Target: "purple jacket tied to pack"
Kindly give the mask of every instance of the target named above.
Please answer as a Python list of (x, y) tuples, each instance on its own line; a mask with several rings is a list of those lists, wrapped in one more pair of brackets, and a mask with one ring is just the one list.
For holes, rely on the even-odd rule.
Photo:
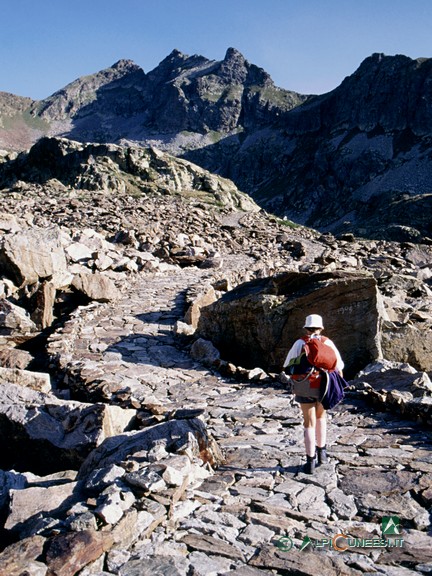
[(348, 385), (344, 378), (336, 371), (323, 373), (326, 375), (327, 381), (324, 393), (320, 400), (321, 403), (326, 410), (330, 409), (334, 407), (342, 401), (344, 397), (344, 388)]

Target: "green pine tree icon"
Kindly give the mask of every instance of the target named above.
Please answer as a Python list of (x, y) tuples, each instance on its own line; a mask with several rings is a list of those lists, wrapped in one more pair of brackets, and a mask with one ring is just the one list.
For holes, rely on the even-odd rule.
[(382, 517), (382, 535), (399, 535), (401, 532), (400, 519), (396, 516)]
[(306, 537), (304, 537), (302, 544), (300, 548), (300, 551), (306, 550), (307, 546), (311, 545), (313, 548), (313, 544), (311, 540), (307, 535)]

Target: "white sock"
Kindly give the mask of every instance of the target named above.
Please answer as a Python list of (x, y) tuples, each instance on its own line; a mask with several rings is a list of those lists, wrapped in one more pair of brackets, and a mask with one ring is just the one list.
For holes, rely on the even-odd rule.
[(327, 424), (326, 417), (322, 417), (324, 418), (318, 418), (316, 421), (316, 445), (320, 448), (324, 447), (326, 446), (326, 442)]
[(311, 457), (315, 456), (315, 429), (313, 428), (304, 428), (304, 440), (306, 452), (307, 455)]

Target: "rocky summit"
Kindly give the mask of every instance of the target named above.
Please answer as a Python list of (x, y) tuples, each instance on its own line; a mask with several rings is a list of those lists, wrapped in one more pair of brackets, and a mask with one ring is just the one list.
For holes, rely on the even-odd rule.
[[(391, 576), (427, 575), (432, 569), (431, 537), (432, 411), (432, 247), (428, 244), (325, 234), (266, 212), (228, 180), (160, 150), (130, 144), (86, 143), (44, 136), (27, 152), (8, 156), (0, 166), (0, 431), (3, 441), (0, 457), (0, 576), (56, 576), (235, 575), (359, 575), (375, 573)], [(303, 419), (281, 367), (287, 349), (299, 335), (307, 313), (320, 312), (346, 363), (347, 387), (344, 400), (329, 412), (328, 459), (312, 475), (304, 474)]]
[(77, 79), (44, 100), (39, 101), (0, 92), (0, 146), (5, 152), (27, 150), (42, 136), (61, 136), (81, 142), (151, 146), (183, 158), (230, 179), (267, 211), (319, 230), (337, 235), (348, 233), (373, 239), (430, 243), (432, 236), (430, 218), (432, 198), (429, 185), (431, 178), (431, 87), (432, 60), (428, 58), (413, 59), (403, 56), (371, 55), (335, 89), (324, 95), (304, 95), (275, 86), (268, 73), (248, 61), (235, 48), (229, 48), (222, 61), (214, 61), (198, 55), (188, 56), (175, 49), (153, 70), (147, 73), (131, 60), (121, 60), (105, 70)]

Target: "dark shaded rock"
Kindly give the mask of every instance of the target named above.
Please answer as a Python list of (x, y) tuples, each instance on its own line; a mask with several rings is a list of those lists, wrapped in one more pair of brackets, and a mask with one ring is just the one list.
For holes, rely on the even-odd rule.
[(227, 293), (217, 302), (202, 309), (198, 325), (198, 333), (208, 339), (220, 350), (223, 358), (245, 367), (261, 366), (265, 369), (280, 370), (287, 352), (294, 341), (301, 336), (305, 317), (310, 313), (319, 313), (324, 317), (325, 334), (334, 340), (339, 349), (346, 364), (347, 372), (352, 374), (380, 355), (379, 334), (380, 303), (375, 281), (370, 275), (338, 272), (309, 274), (292, 272), (246, 283)]
[(108, 533), (85, 530), (78, 532), (73, 532), (56, 536), (49, 541), (46, 552), (46, 563), (50, 574), (57, 576), (69, 576), (78, 572), (83, 568), (98, 558), (106, 551), (110, 549), (113, 544), (112, 536)]
[(3, 550), (0, 554), (0, 576), (19, 576), (28, 573), (32, 574), (37, 567), (43, 575), (44, 564), (36, 560), (42, 556), (46, 540), (43, 536), (35, 535), (21, 540), (20, 541), (10, 545)]
[(187, 449), (191, 450), (196, 456), (200, 456), (204, 461), (208, 461), (215, 465), (220, 462), (220, 455), (217, 451), (217, 447), (208, 434), (204, 423), (198, 419), (189, 419), (185, 420), (171, 420), (137, 432), (130, 432), (107, 439), (98, 447), (90, 453), (80, 469), (79, 477), (84, 478), (95, 468), (102, 468), (125, 459), (133, 453), (144, 450), (149, 450), (157, 443), (164, 445), (167, 452), (181, 452)]
[(191, 356), (195, 359), (201, 362), (205, 365), (210, 366), (217, 366), (220, 362), (220, 353), (210, 341), (200, 338), (194, 342), (191, 348)]

